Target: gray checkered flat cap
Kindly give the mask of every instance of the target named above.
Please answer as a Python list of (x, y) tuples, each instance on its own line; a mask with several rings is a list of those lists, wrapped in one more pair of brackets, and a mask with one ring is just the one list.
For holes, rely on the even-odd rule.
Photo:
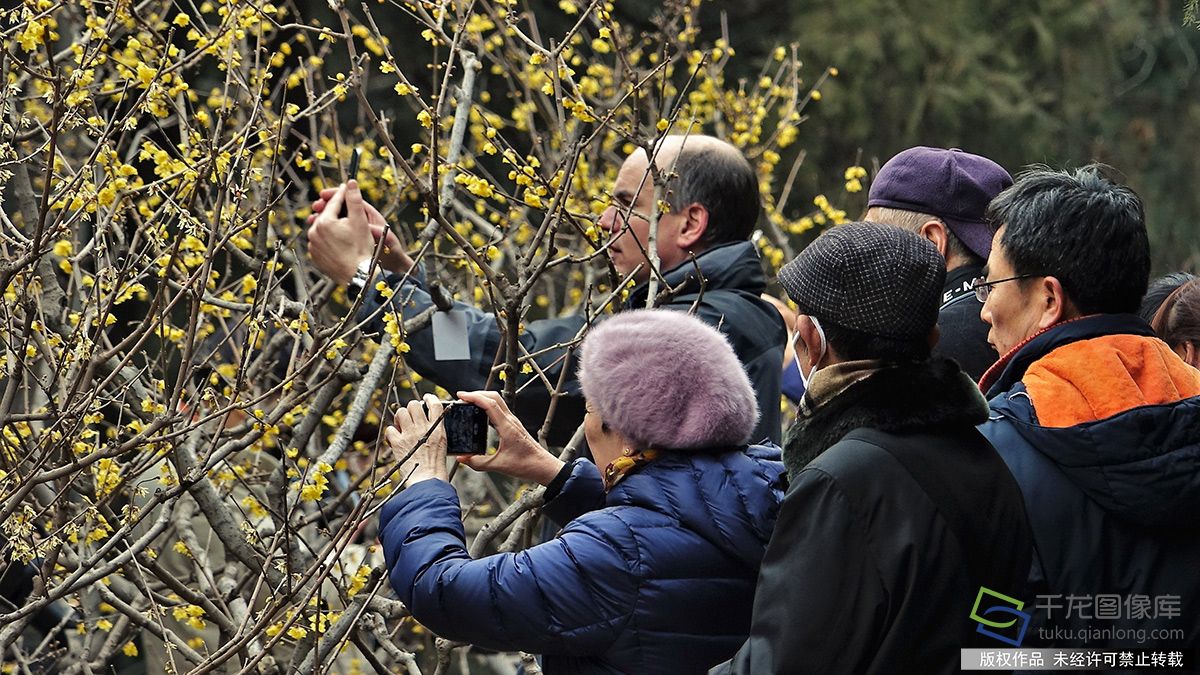
[(822, 234), (794, 259), (780, 270), (779, 282), (802, 313), (874, 336), (897, 339), (921, 339), (927, 337), (937, 322), (941, 296), (946, 274), (945, 261), (931, 242), (914, 233), (892, 226), (858, 222), (834, 227)]

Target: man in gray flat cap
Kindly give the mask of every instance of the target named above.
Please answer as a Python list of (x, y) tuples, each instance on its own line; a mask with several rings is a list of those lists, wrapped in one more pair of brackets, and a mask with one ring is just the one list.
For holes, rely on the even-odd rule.
[(853, 223), (829, 229), (780, 271), (779, 281), (800, 311), (795, 324), (796, 360), (808, 386), (783, 453), (791, 483), (760, 571), (749, 638), (733, 660), (714, 669), (712, 673), (957, 673), (961, 648), (989, 644), (971, 617), (981, 586), (1021, 597), (1031, 560), (1030, 535), (1018, 487), (999, 456), (975, 427), (989, 415), (987, 405), (973, 381), (950, 359), (931, 357), (946, 266), (933, 243), (900, 228), (870, 223)]

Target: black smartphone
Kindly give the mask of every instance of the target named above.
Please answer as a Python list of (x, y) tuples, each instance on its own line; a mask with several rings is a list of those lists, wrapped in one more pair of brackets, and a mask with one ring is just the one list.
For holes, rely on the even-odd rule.
[(354, 148), (347, 171), (347, 180), (357, 180), (362, 152), (361, 148)]
[[(353, 151), (347, 168), (346, 181), (353, 180), (357, 180), (360, 163), (360, 159), (362, 153), (361, 149), (356, 147)], [(347, 214), (347, 206), (343, 205), (340, 210), (339, 217), (345, 217)]]
[(488, 420), (486, 412), (474, 404), (456, 400), (445, 403), (443, 422), (447, 438), (447, 455), (472, 455), (485, 454), (488, 429)]

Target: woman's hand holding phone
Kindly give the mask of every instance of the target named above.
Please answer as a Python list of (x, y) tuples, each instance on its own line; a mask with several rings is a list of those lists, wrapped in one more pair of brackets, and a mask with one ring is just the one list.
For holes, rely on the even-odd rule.
[(494, 391), (478, 391), (474, 392), (458, 392), (458, 399), (477, 406), (485, 411), (492, 426), (497, 430), (499, 445), (497, 452), (490, 455), (464, 455), (457, 458), (459, 462), (479, 471), (491, 471), (505, 474), (518, 479), (545, 485), (552, 481), (565, 464), (543, 448), (525, 429), (519, 420), (508, 408), (501, 395)]
[(443, 425), (439, 422), (443, 413), (443, 405), (433, 394), (427, 394), (423, 400), (414, 400), (396, 411), (394, 419), (395, 426), (385, 428), (384, 437), (396, 460), (401, 463), (398, 471), (404, 484), (409, 485), (429, 479), (448, 480), (448, 470), (446, 465), (447, 441)]

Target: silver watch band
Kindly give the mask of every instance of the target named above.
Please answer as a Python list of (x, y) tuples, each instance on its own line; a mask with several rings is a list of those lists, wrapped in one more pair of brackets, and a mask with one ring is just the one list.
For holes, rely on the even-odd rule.
[(372, 264), (372, 260), (368, 258), (359, 262), (355, 274), (351, 279), (349, 283), (360, 289), (364, 288), (371, 278)]

